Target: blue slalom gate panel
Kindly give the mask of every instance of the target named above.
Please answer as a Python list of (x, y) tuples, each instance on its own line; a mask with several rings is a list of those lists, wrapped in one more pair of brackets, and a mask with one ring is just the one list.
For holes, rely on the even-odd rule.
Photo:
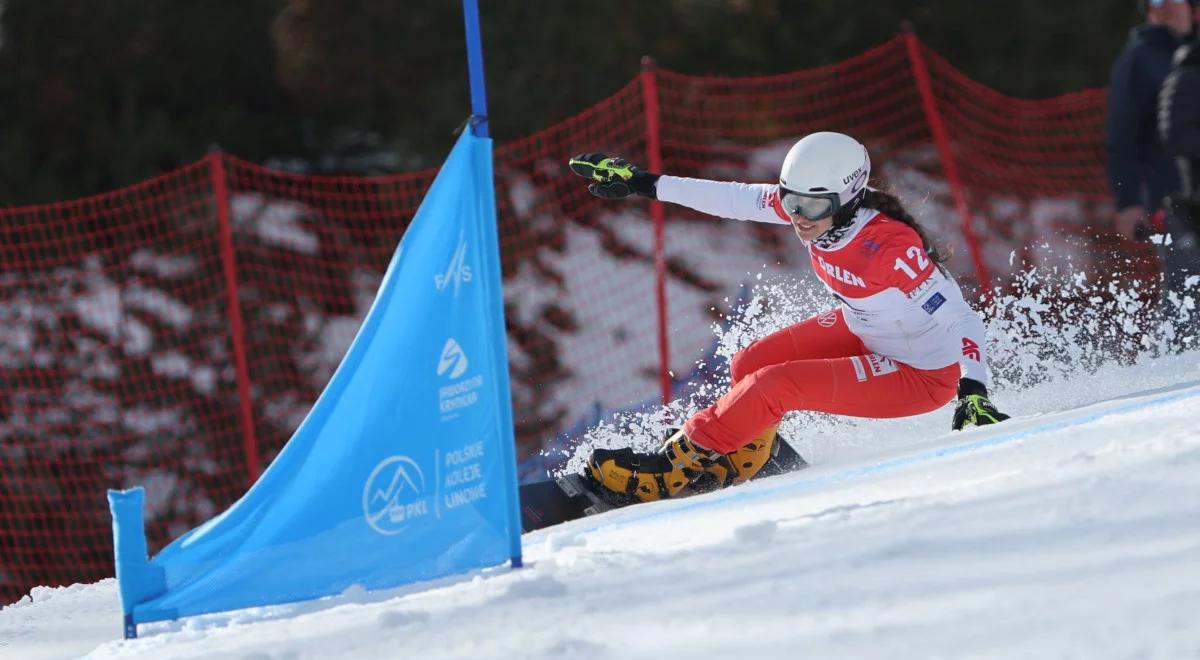
[(229, 509), (181, 537), (147, 560), (142, 514), (142, 488), (110, 492), (117, 570), (127, 635), (136, 635), (136, 624), (210, 612), (310, 599), (338, 593), (355, 584), (368, 589), (386, 588), (505, 562), (520, 564), (520, 531), (492, 169), (492, 141), (464, 131), (436, 178), (391, 261), (376, 298), (344, 359), (300, 427), (255, 485)]

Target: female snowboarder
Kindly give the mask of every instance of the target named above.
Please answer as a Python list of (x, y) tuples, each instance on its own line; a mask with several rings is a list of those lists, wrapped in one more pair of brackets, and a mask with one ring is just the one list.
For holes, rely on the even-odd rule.
[(743, 482), (759, 471), (772, 455), (778, 423), (787, 411), (804, 410), (871, 418), (903, 417), (934, 411), (958, 396), (952, 428), (993, 423), (1008, 419), (989, 401), (983, 321), (966, 303), (956, 282), (943, 270), (941, 255), (895, 196), (867, 187), (871, 161), (864, 145), (841, 133), (817, 132), (798, 141), (785, 156), (778, 184), (751, 184), (694, 179), (645, 172), (622, 159), (595, 152), (574, 157), (568, 162), (573, 172), (589, 180), (592, 195), (612, 199), (639, 194), (724, 218), (791, 225), (805, 248), (817, 276), (842, 305), (757, 340), (736, 354), (731, 362), (731, 388), (712, 405), (694, 415), (654, 453), (597, 449), (589, 461), (589, 473), (610, 495), (630, 501), (649, 501), (676, 495), (703, 476), (721, 486)]

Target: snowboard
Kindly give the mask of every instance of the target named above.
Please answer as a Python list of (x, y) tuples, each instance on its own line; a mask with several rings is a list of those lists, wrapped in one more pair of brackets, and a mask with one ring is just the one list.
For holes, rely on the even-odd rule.
[[(521, 485), (519, 489), (519, 499), (521, 507), (522, 531), (529, 532), (618, 508), (639, 504), (636, 500), (623, 502), (601, 494), (601, 488), (589, 475), (573, 473), (559, 477)], [(806, 468), (809, 464), (782, 437), (778, 437), (771, 457), (763, 468), (750, 481)], [(715, 488), (700, 484), (679, 496), (709, 491)]]

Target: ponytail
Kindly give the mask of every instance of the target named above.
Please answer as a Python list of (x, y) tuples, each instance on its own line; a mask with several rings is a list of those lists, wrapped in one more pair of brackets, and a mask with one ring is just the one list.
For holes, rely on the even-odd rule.
[(900, 200), (895, 195), (874, 189), (867, 189), (861, 203), (862, 207), (873, 209), (886, 215), (890, 218), (903, 223), (914, 229), (922, 241), (925, 252), (941, 271), (945, 272), (945, 261), (946, 257), (932, 242), (924, 230), (905, 208)]

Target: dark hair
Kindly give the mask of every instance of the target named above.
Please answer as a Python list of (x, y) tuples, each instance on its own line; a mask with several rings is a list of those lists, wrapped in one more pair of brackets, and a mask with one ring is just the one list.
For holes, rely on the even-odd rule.
[(861, 206), (876, 210), (895, 220), (903, 223), (914, 229), (922, 241), (925, 251), (930, 258), (941, 270), (945, 271), (945, 257), (930, 239), (925, 231), (906, 209), (898, 197), (889, 193), (873, 189), (867, 189), (861, 202)]

